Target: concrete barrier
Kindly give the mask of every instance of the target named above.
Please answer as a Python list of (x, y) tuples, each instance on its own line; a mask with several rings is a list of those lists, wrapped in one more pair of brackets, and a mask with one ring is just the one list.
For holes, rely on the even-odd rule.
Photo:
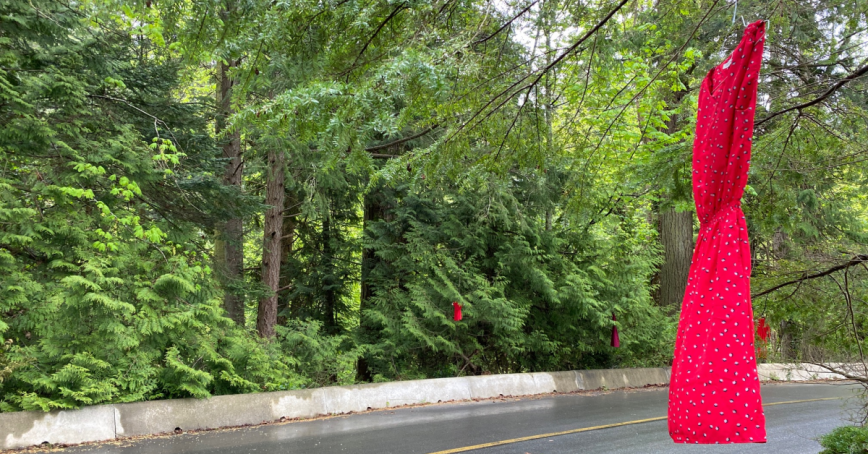
[(75, 410), (63, 410), (46, 413), (42, 412), (28, 412), (0, 413), (0, 448), (7, 449), (20, 448), (45, 443), (65, 443), (70, 444), (91, 441), (112, 439), (116, 437), (115, 426), (115, 408), (111, 406), (96, 406)]
[(582, 377), (585, 389), (592, 389), (605, 388), (609, 389), (631, 387), (644, 386), (648, 384), (668, 384), (670, 371), (666, 368), (646, 368), (642, 369), (622, 369), (600, 370), (587, 370), (578, 372)]
[(550, 386), (537, 387), (537, 382), (532, 374), (504, 374), (502, 375), (490, 375), (463, 377), (459, 377), (468, 383), (473, 398), (482, 399), (503, 396), (515, 396), (539, 394), (550, 392), (553, 390), (553, 379)]
[[(180, 427), (184, 431), (262, 423), (281, 419), (310, 418), (322, 415), (338, 414), (399, 406), (507, 396), (522, 396), (557, 392), (562, 393), (604, 388), (611, 389), (669, 383), (670, 371), (665, 368), (619, 369), (510, 374), (419, 380), (240, 395), (215, 396), (209, 399), (176, 399), (89, 407), (79, 410), (61, 410), (48, 413), (36, 412), (0, 413), (0, 449), (22, 448), (47, 442), (54, 444), (71, 444), (150, 434), (169, 433)], [(810, 365), (761, 364), (758, 369), (761, 380), (807, 380), (840, 377)]]
[(567, 393), (574, 392), (586, 389), (584, 383), (582, 376), (582, 372), (574, 371), (567, 371), (563, 372), (535, 373), (528, 374), (533, 376), (535, 381), (538, 385), (539, 389), (549, 389), (553, 392)]
[[(761, 381), (805, 381), (812, 380), (845, 379), (843, 375), (833, 373), (822, 367), (813, 364), (801, 363), (795, 363), (791, 364), (762, 364), (758, 365), (758, 375)], [(864, 375), (864, 371), (859, 372), (862, 366), (854, 367), (856, 365), (838, 364), (830, 364), (830, 367), (836, 368), (854, 376)]]
[(466, 400), (472, 398), (471, 388), (465, 379), (442, 378), (440, 379), (417, 380), (321, 388), (326, 396), (326, 414), (335, 414), (364, 411), (372, 409), (431, 403), (456, 400)]
[(253, 424), (276, 420), (282, 418), (309, 418), (328, 413), (326, 406), (328, 388), (238, 395), (215, 396), (209, 399), (177, 399), (110, 405), (116, 409), (115, 437), (122, 437), (172, 432), (177, 428), (184, 430), (193, 430)]

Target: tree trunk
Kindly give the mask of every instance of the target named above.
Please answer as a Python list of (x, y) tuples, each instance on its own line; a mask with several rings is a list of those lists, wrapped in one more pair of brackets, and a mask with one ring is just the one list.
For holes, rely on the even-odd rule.
[[(657, 303), (664, 307), (669, 307), (676, 311), (680, 309), (687, 283), (694, 245), (693, 236), (693, 214), (689, 211), (678, 213), (671, 207), (666, 210), (658, 213), (660, 241), (664, 249), (664, 262), (660, 269), (656, 280), (659, 284), (657, 291)], [(672, 115), (666, 122), (666, 134), (671, 135), (677, 133), (680, 119), (677, 115)], [(670, 104), (674, 106), (680, 103), (688, 91), (684, 89), (673, 92)], [(676, 188), (683, 183), (676, 171)], [(687, 81), (683, 79), (693, 71), (692, 67), (682, 78), (682, 82), (687, 86)]]
[[(224, 286), (224, 307), (229, 317), (239, 325), (243, 326), (245, 322), (243, 298), (232, 289), (234, 283), (241, 279), (243, 267), (243, 219), (235, 217), (228, 220), (217, 228), (215, 243), (215, 266)], [(228, 65), (222, 62), (218, 64), (218, 71), (216, 97), (218, 112), (215, 125), (215, 133), (219, 138), (226, 129), (226, 119), (234, 113), (230, 103), (232, 87), (234, 82), (229, 76), (229, 71), (237, 62), (229, 61)], [(236, 131), (225, 135), (222, 150), (222, 157), (227, 160), (222, 181), (224, 185), (234, 186), (241, 190), (243, 171), (243, 165), (240, 141), (240, 133)]]
[(788, 239), (788, 235), (778, 226), (772, 238), (772, 251), (774, 258), (779, 260), (786, 258), (789, 253)]
[(788, 320), (782, 320), (780, 324), (779, 343), (780, 341), (780, 358), (785, 361), (794, 359), (796, 355), (793, 346), (792, 323)]
[(274, 337), (278, 310), (278, 296), (277, 292), (279, 288), (282, 250), (281, 244), (283, 232), (283, 216), (285, 193), (285, 159), (283, 150), (270, 149), (268, 153), (268, 163), (266, 189), (266, 204), (270, 206), (265, 213), (264, 226), (262, 272), (262, 283), (271, 290), (272, 294), (260, 300), (258, 309), (257, 328), (260, 336), (267, 339)]
[(664, 306), (672, 306), (677, 310), (680, 306), (685, 292), (693, 250), (693, 217), (692, 212), (676, 212), (673, 207), (659, 214), (660, 239), (664, 249), (664, 262), (660, 270), (659, 281), (659, 303)]
[[(285, 199), (283, 217), (283, 231), (281, 241), (281, 259), (280, 288), (290, 289), (294, 282), (294, 270), (290, 268), (289, 264), (292, 259), (294, 251), (294, 244), (296, 232), (296, 228), (297, 196), (293, 190), (285, 191)], [(287, 297), (286, 310), (288, 314), (285, 316), (278, 316), (278, 324), (282, 326), (286, 325), (290, 310), (291, 305)], [(280, 308), (280, 300), (278, 297), (278, 308)]]

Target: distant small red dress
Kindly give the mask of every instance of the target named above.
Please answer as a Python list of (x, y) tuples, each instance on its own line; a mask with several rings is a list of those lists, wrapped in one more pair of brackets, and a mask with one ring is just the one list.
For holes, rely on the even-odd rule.
[(676, 443), (766, 443), (766, 432), (755, 356), (753, 316), (750, 299), (751, 258), (745, 219), (740, 204), (747, 178), (750, 161), (758, 79), (762, 58), (765, 34), (764, 22), (760, 21), (748, 26), (739, 45), (727, 59), (708, 73), (700, 87), (696, 131), (693, 149), (693, 194), (701, 226), (691, 265), (679, 322), (669, 394), (668, 425), (670, 435)]

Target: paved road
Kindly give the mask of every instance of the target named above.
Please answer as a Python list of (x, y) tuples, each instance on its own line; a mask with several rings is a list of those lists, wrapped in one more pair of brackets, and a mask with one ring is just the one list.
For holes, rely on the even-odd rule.
[[(817, 437), (844, 423), (854, 402), (842, 399), (771, 405), (766, 408), (769, 443), (763, 445), (691, 446), (673, 444), (668, 437), (665, 420), (660, 420), (507, 443), (469, 451), (470, 447), (526, 437), (665, 416), (667, 396), (665, 388), (593, 395), (573, 395), (450, 404), (384, 411), (319, 420), (166, 437), (129, 443), (94, 445), (63, 450), (72, 453), (139, 454), (188, 453), (245, 454), (311, 454), (356, 453), (361, 454), (470, 452), (482, 454), (509, 453), (685, 453), (689, 452), (740, 453), (817, 453), (820, 449)], [(775, 384), (764, 386), (762, 391), (765, 403), (853, 396), (855, 386), (841, 384)]]

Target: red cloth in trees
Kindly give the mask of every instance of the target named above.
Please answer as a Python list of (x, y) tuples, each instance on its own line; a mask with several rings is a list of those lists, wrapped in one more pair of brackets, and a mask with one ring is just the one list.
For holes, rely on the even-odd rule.
[(452, 303), (454, 311), (453, 316), (454, 321), (461, 321), (462, 319), (462, 305), (456, 302)]
[(769, 325), (767, 325), (764, 317), (759, 319), (759, 322), (757, 328), (757, 336), (763, 341), (768, 341), (770, 336), (771, 329)]
[(700, 88), (696, 132), (693, 148), (693, 192), (701, 228), (693, 256), (679, 322), (669, 394), (668, 424), (670, 436), (677, 443), (739, 443), (766, 442), (765, 423), (755, 357), (753, 316), (750, 300), (751, 259), (745, 220), (740, 204), (749, 168), (758, 79), (765, 37), (765, 24), (761, 21), (748, 25), (739, 45), (727, 59), (708, 73)]
[(771, 330), (770, 326), (766, 323), (765, 318), (760, 318), (758, 322), (757, 328), (757, 336), (759, 340), (756, 347), (756, 354), (758, 359), (766, 359), (768, 351), (767, 347), (770, 336)]
[[(617, 326), (613, 326), (612, 331), (612, 335), (611, 346), (614, 347), (620, 347), (620, 343), (619, 336), (617, 328)], [(613, 314), (612, 319), (613, 321), (617, 321), (616, 318), (615, 314)]]

